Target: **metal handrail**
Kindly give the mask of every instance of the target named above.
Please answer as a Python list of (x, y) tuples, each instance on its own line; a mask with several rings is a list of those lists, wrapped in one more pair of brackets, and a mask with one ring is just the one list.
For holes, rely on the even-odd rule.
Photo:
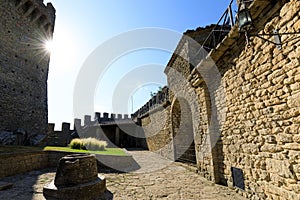
[[(233, 0), (231, 0), (228, 7), (227, 8), (212, 30), (202, 44), (201, 47), (196, 54), (197, 55), (204, 52), (202, 50), (203, 49), (210, 51), (216, 48), (216, 47), (230, 31), (235, 24), (235, 21), (232, 14), (232, 10)], [(158, 99), (157, 98), (155, 104), (151, 105), (150, 104), (151, 100), (135, 112), (132, 116), (133, 118), (141, 116), (146, 113), (153, 109), (159, 104), (168, 100), (168, 89), (167, 87), (164, 98)], [(157, 94), (156, 97), (158, 96)]]
[[(203, 43), (202, 46), (205, 50), (210, 50), (210, 51), (216, 48), (216, 47), (229, 32), (231, 29), (235, 24), (234, 19), (232, 14), (232, 10), (233, 0), (231, 0), (228, 7), (223, 14), (213, 29), (209, 34)], [(217, 34), (216, 36), (215, 32), (219, 32), (222, 34)], [(202, 50), (200, 49), (199, 49), (198, 53)], [(222, 21), (222, 25), (221, 23)], [(230, 30), (229, 28), (230, 26)]]

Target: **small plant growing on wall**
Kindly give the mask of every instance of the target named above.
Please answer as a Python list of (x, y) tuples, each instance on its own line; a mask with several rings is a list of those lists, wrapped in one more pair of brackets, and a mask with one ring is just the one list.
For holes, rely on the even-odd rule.
[(160, 86), (159, 88), (158, 86), (158, 91), (156, 92), (152, 92), (151, 90), (150, 94), (151, 98), (158, 94), (158, 92), (161, 92), (163, 88)]
[(69, 148), (76, 149), (89, 150), (104, 151), (107, 146), (107, 142), (105, 141), (95, 139), (97, 138), (93, 138), (89, 137), (91, 138), (77, 138), (72, 140), (69, 145), (71, 147)]

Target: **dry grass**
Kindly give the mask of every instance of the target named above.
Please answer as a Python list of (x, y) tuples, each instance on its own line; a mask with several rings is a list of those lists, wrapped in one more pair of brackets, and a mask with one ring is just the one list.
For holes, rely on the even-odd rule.
[(70, 144), (69, 143), (70, 148), (75, 149), (89, 150), (98, 151), (104, 151), (107, 146), (107, 142), (105, 141), (98, 140), (95, 138), (91, 138), (92, 137), (88, 138), (77, 138), (72, 140)]

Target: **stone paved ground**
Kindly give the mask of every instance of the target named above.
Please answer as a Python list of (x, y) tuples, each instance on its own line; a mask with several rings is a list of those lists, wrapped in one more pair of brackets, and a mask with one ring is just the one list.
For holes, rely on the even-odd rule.
[[(187, 169), (180, 164), (176, 163), (172, 163), (153, 154), (153, 153), (141, 151), (131, 152), (141, 167), (141, 169), (135, 172), (129, 173), (123, 173), (119, 174), (115, 173), (109, 173), (105, 174), (107, 181), (107, 187), (109, 191), (107, 194), (110, 200), (112, 195), (114, 200), (152, 200), (156, 199), (169, 200), (199, 200), (205, 199), (228, 200), (246, 200), (244, 198), (228, 188), (214, 184), (201, 177), (201, 176)], [(42, 193), (43, 186), (54, 178), (55, 173), (55, 169), (46, 169), (41, 171), (34, 171), (26, 174), (9, 177), (3, 179), (0, 181), (6, 181), (13, 182), (14, 184), (13, 188), (4, 191), (0, 191), (0, 200), (44, 200)]]

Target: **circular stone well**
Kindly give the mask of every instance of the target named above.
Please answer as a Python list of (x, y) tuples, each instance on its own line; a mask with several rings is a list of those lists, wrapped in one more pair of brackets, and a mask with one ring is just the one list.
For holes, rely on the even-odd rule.
[(106, 189), (106, 182), (104, 176), (98, 175), (97, 162), (95, 155), (87, 154), (72, 154), (64, 157), (60, 159), (55, 178), (50, 184), (44, 186), (43, 190), (43, 194), (45, 198), (50, 200), (63, 199), (69, 200), (74, 199), (91, 200), (95, 200), (103, 194)]

